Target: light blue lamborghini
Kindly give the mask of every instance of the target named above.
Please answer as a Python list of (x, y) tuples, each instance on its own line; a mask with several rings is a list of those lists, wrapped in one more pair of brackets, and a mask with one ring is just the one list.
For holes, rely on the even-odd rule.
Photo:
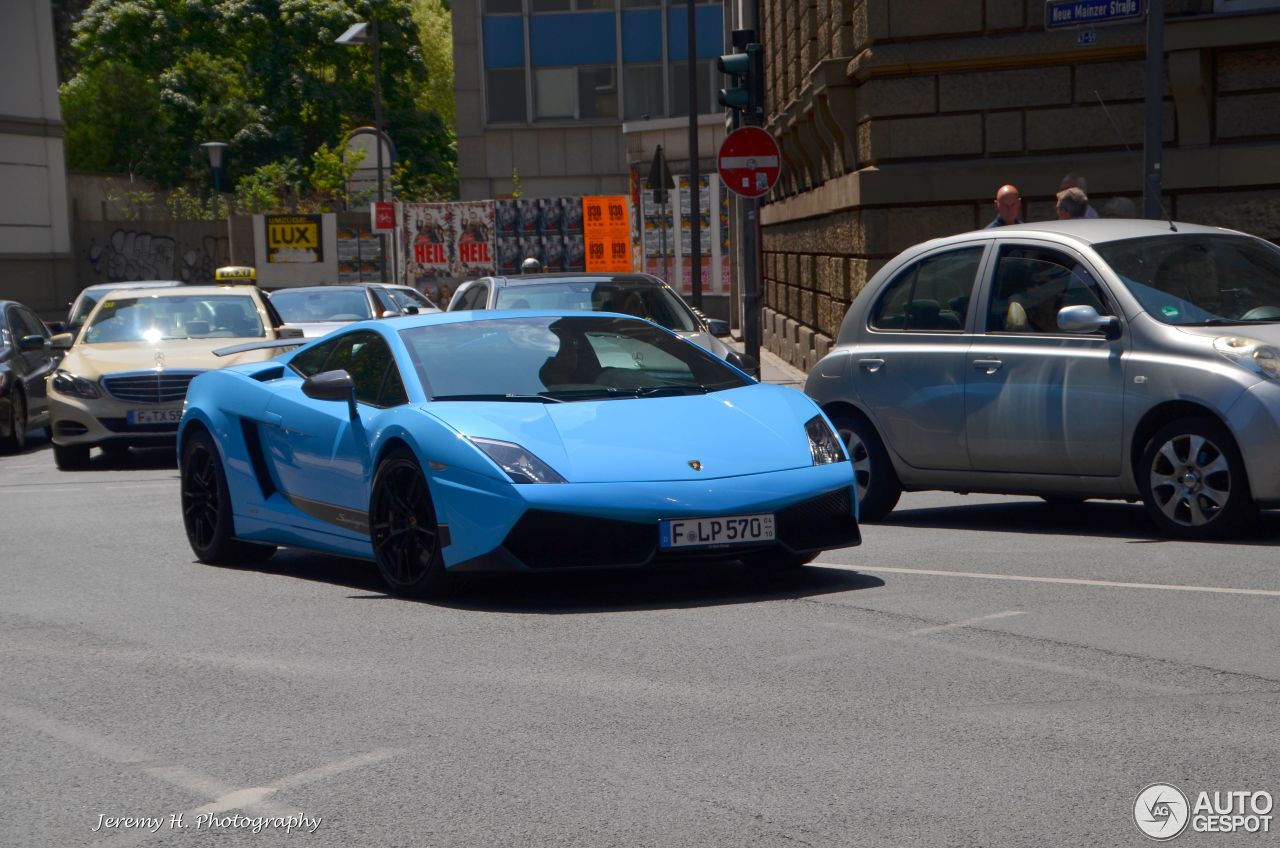
[(822, 550), (860, 543), (853, 468), (830, 423), (813, 401), (795, 389), (758, 383), (718, 357), (648, 321), (611, 313), (515, 310), (432, 314), (356, 323), (266, 362), (206, 372), (191, 382), (179, 431), (182, 509), (187, 536), (199, 561), (238, 564), (268, 557), (281, 545), (373, 560), (393, 593), (414, 596), (439, 595), (458, 571), (633, 568), (665, 560), (734, 559), (773, 568), (801, 566)]

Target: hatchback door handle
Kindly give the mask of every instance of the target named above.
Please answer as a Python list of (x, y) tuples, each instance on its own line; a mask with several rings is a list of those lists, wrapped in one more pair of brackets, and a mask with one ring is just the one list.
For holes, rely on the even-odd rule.
[(858, 361), (858, 364), (865, 370), (873, 373), (877, 371), (885, 364), (885, 360), (878, 358), (863, 358)]
[(1001, 360), (991, 359), (981, 359), (973, 361), (973, 368), (985, 371), (985, 373), (990, 374), (994, 373), (1001, 368), (1003, 364)]

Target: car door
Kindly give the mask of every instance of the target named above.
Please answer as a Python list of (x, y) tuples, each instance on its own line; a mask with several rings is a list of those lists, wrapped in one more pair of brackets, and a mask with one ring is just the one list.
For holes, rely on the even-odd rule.
[(369, 452), (371, 422), (383, 406), (403, 403), (404, 387), (387, 342), (374, 330), (348, 332), (295, 358), (290, 364), (303, 378), (327, 371), (346, 370), (355, 382), (356, 405), (354, 418), (348, 404), (310, 399), (303, 393), (301, 380), (285, 384), (266, 406), (264, 431), (268, 454), (285, 498), (311, 521), (307, 525), (316, 531), (346, 535), (368, 536), (367, 509), (373, 462)]
[(970, 340), (970, 303), (988, 241), (981, 243), (941, 249), (919, 257), (893, 276), (880, 292), (869, 313), (867, 330), (861, 337), (852, 361), (855, 390), (871, 413), (878, 430), (887, 445), (907, 463), (922, 469), (967, 469), (968, 459), (965, 442), (965, 366)]
[(1116, 477), (1121, 472), (1124, 397), (1123, 356), (1128, 344), (1127, 334), (1112, 332), (1070, 333), (1057, 328), (1057, 311), (1064, 306), (1088, 304), (1104, 315), (1119, 315), (1112, 300), (1083, 256), (1066, 246), (1020, 239), (1001, 241), (993, 260), (984, 302), (984, 331), (975, 336), (967, 357), (965, 401), (967, 442), (973, 469), (981, 471)]
[(45, 342), (42, 348), (30, 350), (18, 350), (17, 357), (22, 363), (22, 375), (28, 408), (28, 417), (33, 424), (39, 424), (46, 414), (48, 409), (46, 378), (55, 369), (56, 357), (50, 343), (51, 333), (41, 320), (28, 309), (16, 305), (9, 308), (9, 325), (14, 337), (15, 347), (25, 336), (41, 336)]

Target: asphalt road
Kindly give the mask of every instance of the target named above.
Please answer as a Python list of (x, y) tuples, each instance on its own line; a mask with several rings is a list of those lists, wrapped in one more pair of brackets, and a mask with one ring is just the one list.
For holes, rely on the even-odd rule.
[[(889, 524), (864, 527), (864, 546), (830, 553), (798, 573), (770, 577), (727, 565), (639, 573), (470, 579), (448, 603), (409, 602), (385, 596), (371, 565), (284, 550), (262, 568), (214, 568), (194, 563), (181, 528), (176, 469), (166, 451), (137, 452), (125, 463), (96, 456), (87, 472), (57, 473), (46, 445), (0, 460), (0, 563), (0, 846), (144, 845), (481, 846), (1114, 846), (1147, 844), (1132, 820), (1134, 799), (1146, 784), (1168, 781), (1185, 791), (1280, 790), (1280, 562), (1280, 516), (1237, 544), (1188, 544), (1157, 539), (1136, 505), (1094, 502), (1066, 509), (1023, 498), (907, 494)], [(1183, 833), (1176, 845), (1274, 845), (1277, 835)], [(270, 824), (255, 835), (252, 820), (293, 815), (313, 820), (289, 833)], [(156, 830), (103, 817), (160, 817)]]

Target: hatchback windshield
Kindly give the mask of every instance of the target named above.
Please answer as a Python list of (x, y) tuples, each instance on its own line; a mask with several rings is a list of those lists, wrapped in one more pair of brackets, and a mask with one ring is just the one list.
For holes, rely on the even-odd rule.
[(83, 338), (87, 344), (195, 338), (263, 338), (266, 334), (254, 300), (248, 296), (226, 295), (177, 295), (157, 297), (114, 297), (104, 300), (92, 316)]
[(664, 286), (625, 281), (579, 280), (508, 286), (498, 289), (495, 308), (571, 309), (589, 311), (621, 312), (648, 319), (666, 328), (680, 332), (693, 332), (701, 329), (695, 318), (672, 291)]
[(283, 289), (273, 292), (270, 296), (271, 301), (286, 323), (302, 323), (336, 321), (347, 322), (367, 319), (373, 317), (368, 298), (362, 289), (335, 288), (330, 290), (302, 289), (297, 290)]
[(1171, 234), (1097, 244), (1094, 249), (1103, 257), (1149, 314), (1164, 323), (1178, 325), (1225, 324), (1280, 321), (1280, 248), (1257, 239), (1231, 235)]
[(400, 331), (424, 385), (433, 400), (480, 400), (548, 402), (662, 395), (698, 394), (750, 385), (750, 381), (704, 350), (652, 325), (629, 319), (587, 316), (507, 318), (429, 325)]
[(397, 286), (389, 286), (385, 289), (399, 308), (413, 307), (432, 310), (437, 309), (436, 305), (427, 297), (415, 289)]

